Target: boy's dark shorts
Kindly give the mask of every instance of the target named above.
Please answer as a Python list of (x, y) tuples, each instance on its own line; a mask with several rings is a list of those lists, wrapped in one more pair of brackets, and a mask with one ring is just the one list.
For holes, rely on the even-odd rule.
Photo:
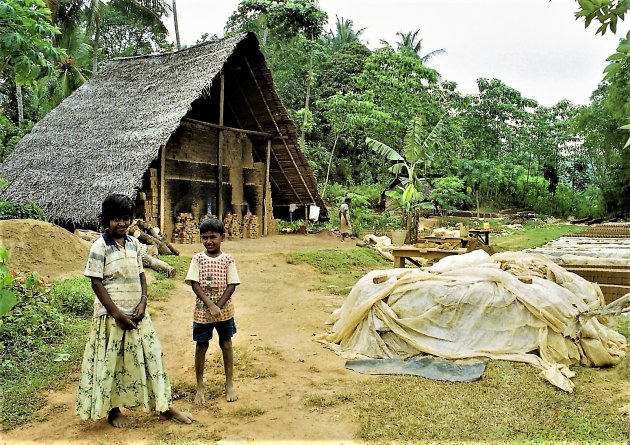
[(193, 322), (193, 341), (202, 343), (207, 342), (212, 338), (213, 329), (216, 329), (220, 341), (229, 340), (237, 331), (237, 330), (234, 318), (230, 318), (230, 319), (218, 322), (208, 323), (199, 323)]

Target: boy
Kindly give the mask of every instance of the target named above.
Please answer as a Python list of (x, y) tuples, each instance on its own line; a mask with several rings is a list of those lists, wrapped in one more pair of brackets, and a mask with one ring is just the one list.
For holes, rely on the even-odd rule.
[(102, 204), (101, 223), (106, 230), (92, 246), (84, 274), (90, 278), (95, 295), (93, 320), (83, 359), (76, 404), (76, 412), (84, 420), (106, 418), (113, 427), (125, 427), (128, 422), (119, 407), (135, 408), (160, 412), (160, 418), (174, 419), (188, 424), (192, 422), (191, 414), (179, 411), (172, 406), (171, 389), (160, 344), (146, 308), (147, 304), (147, 285), (141, 257), (139, 240), (126, 234), (131, 221), (134, 207), (131, 198), (121, 194), (113, 194), (106, 197)]
[(236, 326), (234, 320), (234, 307), (231, 297), (240, 281), (234, 259), (221, 251), (221, 244), (225, 238), (224, 224), (216, 218), (204, 220), (199, 227), (202, 242), (206, 250), (195, 255), (192, 259), (185, 281), (190, 284), (197, 298), (194, 312), (193, 331), (193, 339), (196, 343), (195, 358), (195, 368), (197, 385), (195, 400), (196, 405), (205, 403), (205, 388), (203, 380), (205, 357), (213, 331), (215, 328), (218, 335), (224, 363), (226, 398), (228, 402), (236, 401), (238, 397), (233, 387), (233, 354), (231, 337), (236, 333)]

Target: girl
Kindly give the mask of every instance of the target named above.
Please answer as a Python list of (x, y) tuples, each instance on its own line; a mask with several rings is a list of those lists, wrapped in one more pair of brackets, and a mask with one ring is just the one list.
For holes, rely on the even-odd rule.
[(145, 411), (156, 410), (162, 419), (174, 419), (188, 424), (192, 422), (192, 416), (172, 407), (171, 389), (160, 344), (147, 311), (147, 287), (138, 240), (126, 234), (133, 214), (133, 202), (126, 195), (114, 194), (108, 196), (102, 204), (101, 225), (107, 229), (91, 248), (84, 275), (90, 277), (95, 296), (93, 320), (82, 363), (76, 406), (77, 413), (83, 420), (108, 418), (109, 423), (115, 427), (124, 427), (127, 422), (119, 407), (133, 408), (138, 407)]

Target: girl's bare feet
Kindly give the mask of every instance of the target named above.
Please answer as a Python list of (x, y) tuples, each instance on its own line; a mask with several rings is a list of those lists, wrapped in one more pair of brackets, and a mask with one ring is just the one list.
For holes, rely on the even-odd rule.
[(129, 423), (129, 419), (123, 415), (118, 407), (115, 407), (110, 410), (108, 414), (108, 422), (114, 427), (118, 428), (122, 428), (126, 427)]
[(180, 411), (174, 407), (170, 407), (167, 411), (160, 413), (160, 420), (176, 420), (183, 423), (187, 424), (191, 424), (194, 420), (191, 413)]

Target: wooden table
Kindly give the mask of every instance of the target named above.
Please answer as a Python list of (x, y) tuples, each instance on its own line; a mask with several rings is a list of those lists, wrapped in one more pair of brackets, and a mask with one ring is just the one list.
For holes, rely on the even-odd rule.
[(419, 243), (424, 241), (433, 243), (437, 244), (452, 243), (458, 243), (460, 247), (465, 248), (467, 247), (468, 241), (471, 239), (467, 237), (455, 237), (433, 236), (422, 236), (417, 239)]
[(476, 238), (482, 243), (489, 246), (490, 244), (489, 238), (490, 230), (488, 229), (469, 229), (469, 236)]
[(407, 260), (419, 267), (423, 266), (417, 261), (413, 258), (422, 258), (431, 261), (436, 261), (448, 256), (467, 253), (467, 249), (461, 248), (450, 250), (445, 250), (433, 248), (420, 248), (409, 245), (409, 246), (403, 245), (405, 246), (392, 246), (387, 250), (390, 250), (394, 259), (394, 267), (397, 268), (405, 267), (406, 260)]

